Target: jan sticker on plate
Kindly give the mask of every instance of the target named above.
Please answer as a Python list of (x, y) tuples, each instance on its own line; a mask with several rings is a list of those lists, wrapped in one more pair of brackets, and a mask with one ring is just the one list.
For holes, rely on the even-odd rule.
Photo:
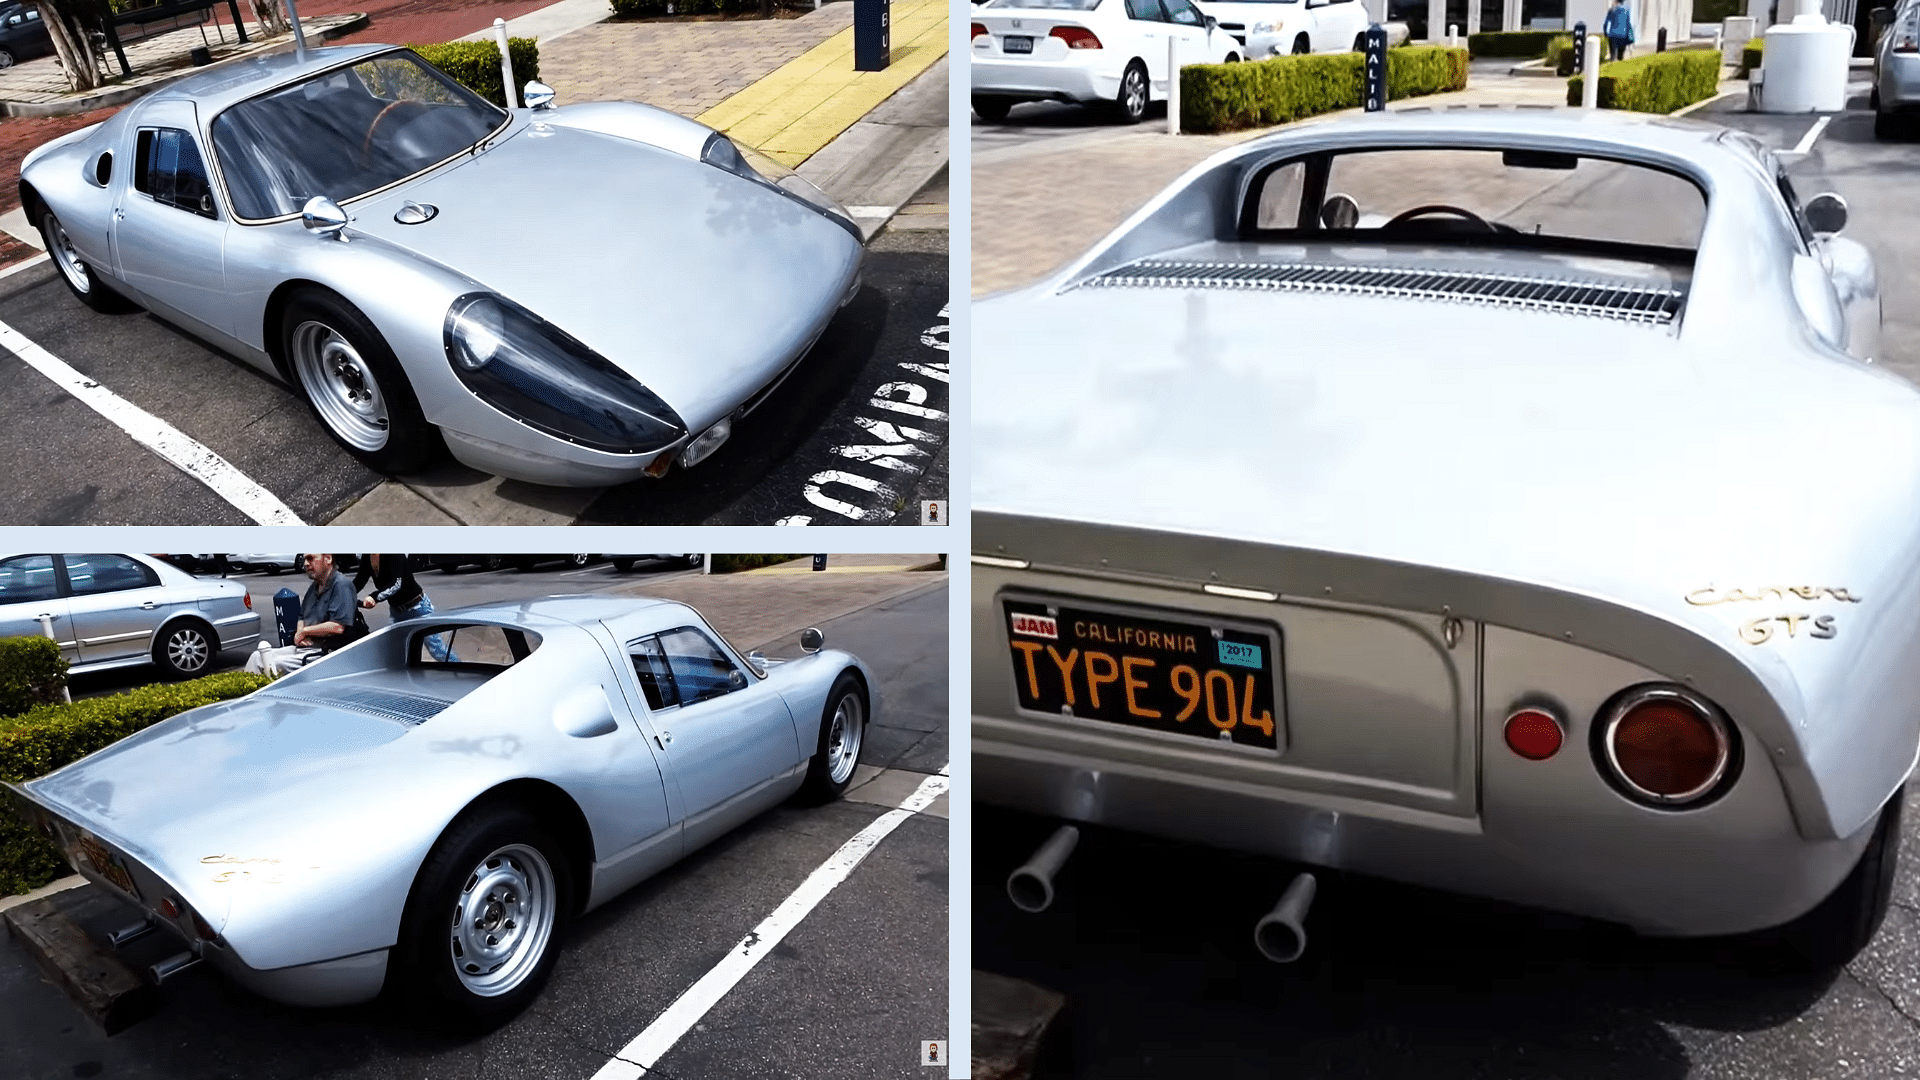
[(1023, 613), (1012, 613), (1012, 631), (1018, 635), (1051, 639), (1058, 639), (1057, 621), (1053, 617)]

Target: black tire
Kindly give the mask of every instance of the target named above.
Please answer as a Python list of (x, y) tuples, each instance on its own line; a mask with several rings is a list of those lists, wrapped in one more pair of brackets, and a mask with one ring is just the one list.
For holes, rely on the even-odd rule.
[(1874, 939), (1888, 909), (1897, 870), (1905, 787), (1895, 793), (1881, 812), (1876, 828), (1855, 867), (1825, 900), (1803, 916), (1768, 933), (1785, 949), (1785, 960), (1792, 966), (1825, 971), (1848, 963)]
[[(839, 798), (851, 784), (869, 720), (868, 698), (857, 677), (850, 672), (844, 672), (835, 680), (824, 706), (815, 751), (810, 761), (800, 797), (804, 802), (817, 805)], [(852, 747), (845, 746), (844, 739), (852, 738)], [(836, 719), (841, 721), (836, 733)]]
[(57, 217), (51, 210), (42, 210), (38, 224), (45, 246), (68, 289), (87, 307), (97, 312), (111, 314), (135, 310), (138, 306), (112, 290), (73, 247)]
[(1137, 124), (1145, 118), (1151, 95), (1150, 83), (1145, 66), (1139, 60), (1133, 60), (1123, 73), (1114, 104), (1118, 119), (1124, 124)]
[(617, 558), (612, 561), (614, 569), (620, 573), (625, 573), (631, 570), (636, 560), (628, 558)]
[(1014, 102), (1010, 99), (986, 96), (974, 96), (971, 100), (973, 110), (985, 121), (991, 123), (1002, 123), (1007, 119)]
[(11, 51), (4, 48), (0, 48), (0, 69), (5, 69), (13, 67), (17, 61), (16, 57)]
[(410, 383), (389, 345), (366, 317), (350, 303), (328, 291), (309, 288), (295, 294), (282, 316), (280, 342), (289, 372), (328, 434), (354, 457), (376, 471), (390, 474), (417, 470), (444, 455), (446, 449), (437, 428), (427, 422)]
[(1311, 53), (1311, 47), (1310, 40), (1307, 35), (1301, 34), (1296, 37), (1292, 47), (1292, 55), (1305, 55)]
[(1230, 64), (1239, 62), (1241, 58), (1237, 52), (1229, 52), (1222, 63)]
[(480, 564), (482, 569), (486, 571), (496, 571), (501, 569), (505, 564), (505, 556), (499, 555), (489, 555)]
[(166, 625), (156, 636), (150, 652), (153, 660), (170, 679), (181, 680), (208, 674), (219, 651), (218, 640), (210, 626), (196, 619), (183, 619)]
[(593, 560), (594, 556), (590, 554), (571, 554), (568, 559), (569, 565), (574, 568), (584, 568), (589, 565)]
[[(419, 869), (405, 907), (390, 970), (389, 989), (423, 1018), (466, 1030), (489, 1030), (511, 1019), (536, 998), (550, 975), (573, 904), (572, 868), (556, 835), (530, 813), (513, 805), (495, 804), (472, 808), (449, 826)], [(474, 940), (492, 934), (505, 943), (505, 957), (489, 957)], [(476, 981), (498, 980), (497, 993), (478, 992)]]
[(690, 554), (686, 556), (685, 562), (688, 568), (701, 568), (704, 566), (705, 558), (704, 554)]
[(1364, 52), (1366, 47), (1366, 35), (1364, 32), (1356, 35), (1353, 47), (1353, 52)]

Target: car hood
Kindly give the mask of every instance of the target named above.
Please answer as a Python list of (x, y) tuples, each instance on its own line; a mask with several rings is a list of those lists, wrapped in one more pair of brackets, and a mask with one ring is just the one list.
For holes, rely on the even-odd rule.
[[(845, 229), (797, 200), (713, 166), (645, 144), (578, 128), (539, 124), (521, 128), (475, 157), (354, 207), (354, 229), (447, 267), (516, 302), (575, 337), (646, 384), (695, 426), (707, 423), (738, 402), (743, 387), (757, 387), (772, 379), (829, 320), (858, 270), (862, 248)], [(408, 200), (437, 206), (438, 214), (423, 224), (400, 225), (393, 216)]]

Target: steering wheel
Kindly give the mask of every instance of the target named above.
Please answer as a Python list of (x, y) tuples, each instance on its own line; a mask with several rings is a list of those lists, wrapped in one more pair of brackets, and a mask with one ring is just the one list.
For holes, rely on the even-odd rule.
[(391, 114), (403, 106), (425, 106), (425, 102), (403, 99), (397, 99), (384, 106), (369, 125), (360, 153), (360, 157), (363, 164), (370, 162), (372, 142), (382, 122)]
[(1409, 209), (1395, 216), (1383, 225), (1382, 229), (1392, 229), (1423, 217), (1438, 215), (1455, 217), (1477, 226), (1491, 233), (1500, 231), (1498, 227), (1471, 211), (1459, 207), (1443, 204), (1426, 204)]

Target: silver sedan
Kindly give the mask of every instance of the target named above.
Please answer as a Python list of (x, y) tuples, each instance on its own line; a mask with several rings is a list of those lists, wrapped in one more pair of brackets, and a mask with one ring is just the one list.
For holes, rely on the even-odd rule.
[(260, 620), (242, 583), (193, 576), (155, 557), (133, 554), (0, 554), (0, 637), (40, 635), (50, 629), (74, 673), (154, 663), (173, 677), (185, 678), (207, 673), (215, 656), (225, 650), (249, 647), (260, 639)]

